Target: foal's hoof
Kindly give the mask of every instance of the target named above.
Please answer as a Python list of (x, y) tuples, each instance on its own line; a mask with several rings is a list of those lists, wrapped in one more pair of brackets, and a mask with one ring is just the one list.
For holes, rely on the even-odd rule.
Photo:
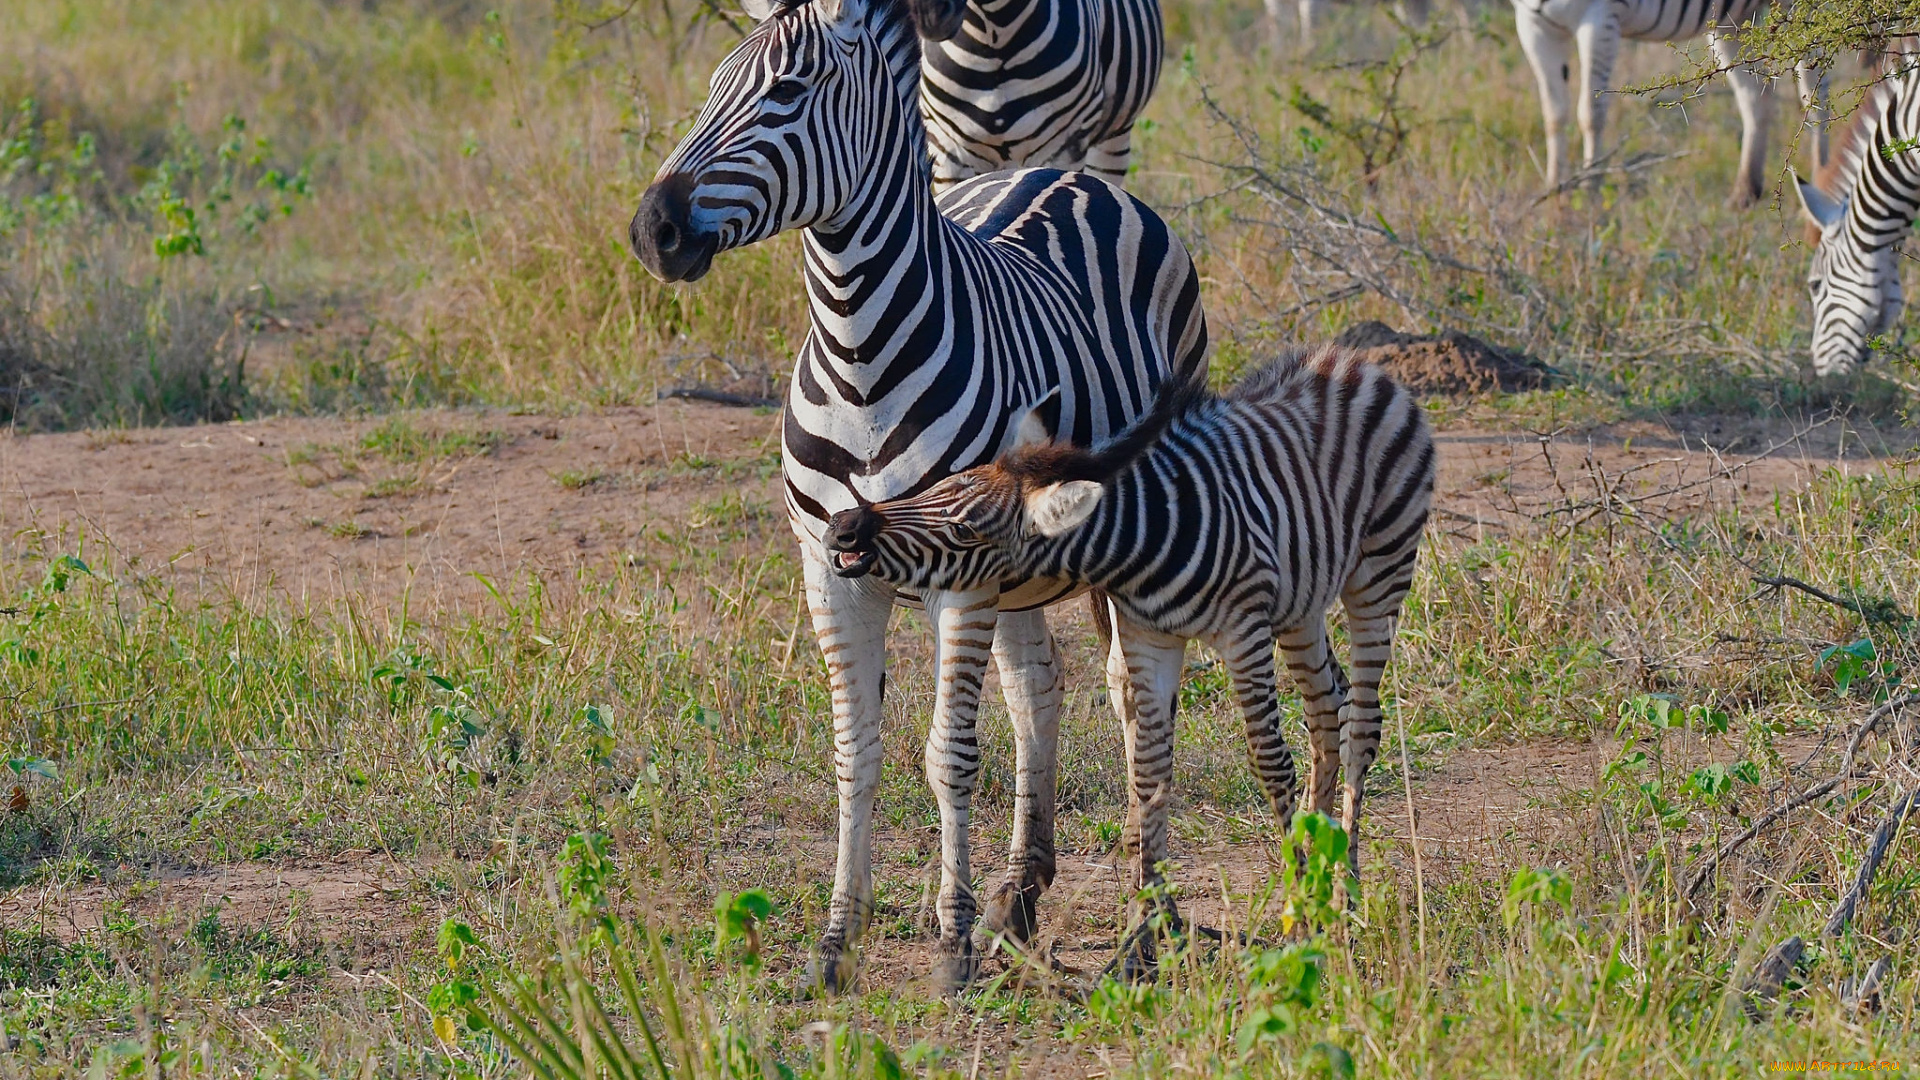
[(986, 903), (975, 929), (975, 943), (980, 952), (991, 954), (1002, 937), (1019, 946), (1024, 946), (1033, 939), (1037, 926), (1037, 910), (1038, 890), (1024, 890), (1011, 882), (1003, 882)]
[(957, 943), (942, 942), (940, 955), (935, 960), (932, 976), (937, 991), (943, 996), (954, 996), (964, 991), (975, 981), (979, 972), (979, 963), (970, 936), (961, 938)]
[(815, 989), (826, 996), (836, 996), (850, 990), (856, 975), (856, 963), (851, 951), (843, 946), (822, 945), (816, 950), (809, 969), (810, 982)]

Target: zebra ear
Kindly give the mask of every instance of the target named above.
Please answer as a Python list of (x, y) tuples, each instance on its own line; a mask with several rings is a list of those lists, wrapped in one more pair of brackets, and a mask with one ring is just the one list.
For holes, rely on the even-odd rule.
[(740, 0), (742, 11), (756, 22), (763, 22), (773, 17), (785, 6), (778, 0)]
[(914, 15), (917, 31), (922, 38), (931, 41), (943, 41), (954, 37), (961, 29), (965, 18), (966, 0), (912, 0), (910, 7)]
[(1041, 537), (1052, 538), (1060, 536), (1085, 522), (1094, 512), (1104, 493), (1104, 487), (1096, 481), (1077, 480), (1048, 485), (1030, 492), (1026, 498), (1026, 508), (1034, 529)]
[(1845, 201), (1835, 199), (1815, 185), (1804, 180), (1796, 172), (1795, 185), (1804, 217), (1817, 228), (1823, 230), (1842, 218), (1845, 212)]
[(1059, 425), (1061, 408), (1060, 390), (1056, 387), (1024, 413), (1017, 424), (1011, 449), (1022, 449), (1048, 443), (1054, 440)]

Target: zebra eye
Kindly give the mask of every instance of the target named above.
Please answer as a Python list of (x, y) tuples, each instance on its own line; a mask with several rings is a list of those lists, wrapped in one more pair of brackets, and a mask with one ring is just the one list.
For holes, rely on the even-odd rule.
[(978, 539), (979, 535), (976, 529), (967, 523), (957, 521), (952, 524), (952, 535), (961, 542), (972, 542)]
[(791, 104), (804, 94), (807, 88), (805, 82), (792, 78), (781, 78), (775, 82), (765, 95), (767, 100), (782, 105)]

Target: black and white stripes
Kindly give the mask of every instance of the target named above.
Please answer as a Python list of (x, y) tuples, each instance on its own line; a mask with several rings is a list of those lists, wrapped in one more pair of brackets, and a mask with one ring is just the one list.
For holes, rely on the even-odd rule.
[[(1817, 374), (1845, 373), (1870, 357), (1870, 339), (1891, 329), (1898, 321), (1904, 303), (1896, 253), (1899, 242), (1911, 231), (1920, 207), (1920, 64), (1874, 87), (1860, 106), (1861, 113), (1835, 154), (1833, 191), (1799, 180), (1796, 185), (1805, 215), (1821, 232), (1807, 280), (1813, 303), (1812, 359)], [(1903, 63), (1914, 64), (1911, 54), (1900, 57)]]
[[(842, 512), (830, 523), (828, 539), (840, 575), (873, 574), (900, 587), (968, 590), (1035, 578), (1058, 578), (1094, 586), (1111, 596), (1136, 714), (1126, 734), (1131, 780), (1128, 840), (1134, 844), (1136, 885), (1148, 882), (1165, 853), (1165, 795), (1172, 777), (1172, 725), (1185, 641), (1198, 638), (1220, 652), (1233, 679), (1256, 773), (1283, 822), (1291, 813), (1295, 781), (1293, 760), (1280, 734), (1273, 652), (1277, 642), (1304, 700), (1311, 748), (1310, 806), (1330, 813), (1338, 795), (1343, 826), (1358, 824), (1364, 775), (1377, 753), (1381, 726), (1379, 687), (1431, 503), (1436, 458), (1424, 412), (1410, 394), (1346, 349), (1328, 347), (1284, 358), (1218, 399), (1191, 385), (1163, 389), (1149, 415), (1112, 442), (1093, 450), (1047, 441), (1037, 414), (1023, 423), (1020, 446), (994, 463), (950, 478), (917, 495)], [(1353, 676), (1350, 684), (1328, 645), (1326, 614), (1337, 601), (1346, 607)]]
[(973, 176), (1019, 167), (1084, 168), (1118, 184), (1127, 172), (1133, 124), (1155, 89), (1164, 54), (1164, 29), (1158, 0), (970, 0), (958, 34), (928, 44), (922, 66), (925, 80), (923, 99), (936, 191)]
[[(1027, 403), (1057, 391), (1062, 429), (1085, 442), (1106, 437), (1144, 410), (1160, 382), (1204, 370), (1207, 338), (1196, 273), (1183, 245), (1146, 206), (1094, 176), (1035, 168), (959, 183), (935, 203), (920, 104), (920, 40), (926, 0), (819, 0), (790, 6), (751, 0), (747, 9), (763, 20), (714, 73), (710, 98), (645, 195), (630, 227), (635, 254), (662, 280), (696, 280), (718, 252), (802, 228), (811, 329), (797, 356), (783, 423), (783, 470), (789, 515), (802, 549), (808, 599), (832, 694), (841, 827), (833, 897), (816, 961), (828, 987), (844, 987), (854, 972), (852, 948), (871, 912), (870, 832), (880, 767), (880, 725), (886, 631), (896, 592), (874, 581), (852, 582), (831, 574), (819, 539), (833, 511), (920, 491), (943, 477), (993, 458), (1011, 437), (1014, 417)], [(989, 923), (1022, 936), (1032, 928), (1033, 904), (1053, 879), (1054, 764), (1061, 685), (1052, 641), (1036, 608), (1073, 591), (1058, 581), (1034, 581), (983, 594), (933, 590), (919, 597), (939, 629), (939, 689), (925, 760), (942, 819), (941, 972), (950, 985), (970, 977), (975, 908), (967, 839), (970, 798), (980, 759), (972, 725), (989, 652), (1000, 671), (1017, 742), (1015, 816), (1008, 871), (985, 905)]]

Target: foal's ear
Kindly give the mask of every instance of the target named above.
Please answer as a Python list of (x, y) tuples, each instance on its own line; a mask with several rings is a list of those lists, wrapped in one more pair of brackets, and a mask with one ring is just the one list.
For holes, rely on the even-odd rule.
[(1816, 228), (1824, 230), (1843, 216), (1846, 208), (1844, 200), (1834, 198), (1815, 185), (1803, 179), (1795, 173), (1795, 186), (1804, 218)]
[(912, 0), (909, 6), (913, 14), (918, 34), (924, 39), (931, 41), (942, 41), (955, 37), (964, 23), (966, 0)]
[(1031, 491), (1026, 498), (1026, 509), (1035, 531), (1042, 537), (1055, 538), (1082, 524), (1094, 513), (1104, 493), (1103, 485), (1095, 481), (1077, 480), (1048, 485)]
[(777, 14), (787, 6), (778, 0), (740, 0), (742, 11), (756, 22), (763, 22)]
[(1060, 390), (1056, 387), (1023, 414), (1017, 423), (1011, 449), (1021, 449), (1051, 442), (1055, 437), (1059, 425), (1061, 409)]

